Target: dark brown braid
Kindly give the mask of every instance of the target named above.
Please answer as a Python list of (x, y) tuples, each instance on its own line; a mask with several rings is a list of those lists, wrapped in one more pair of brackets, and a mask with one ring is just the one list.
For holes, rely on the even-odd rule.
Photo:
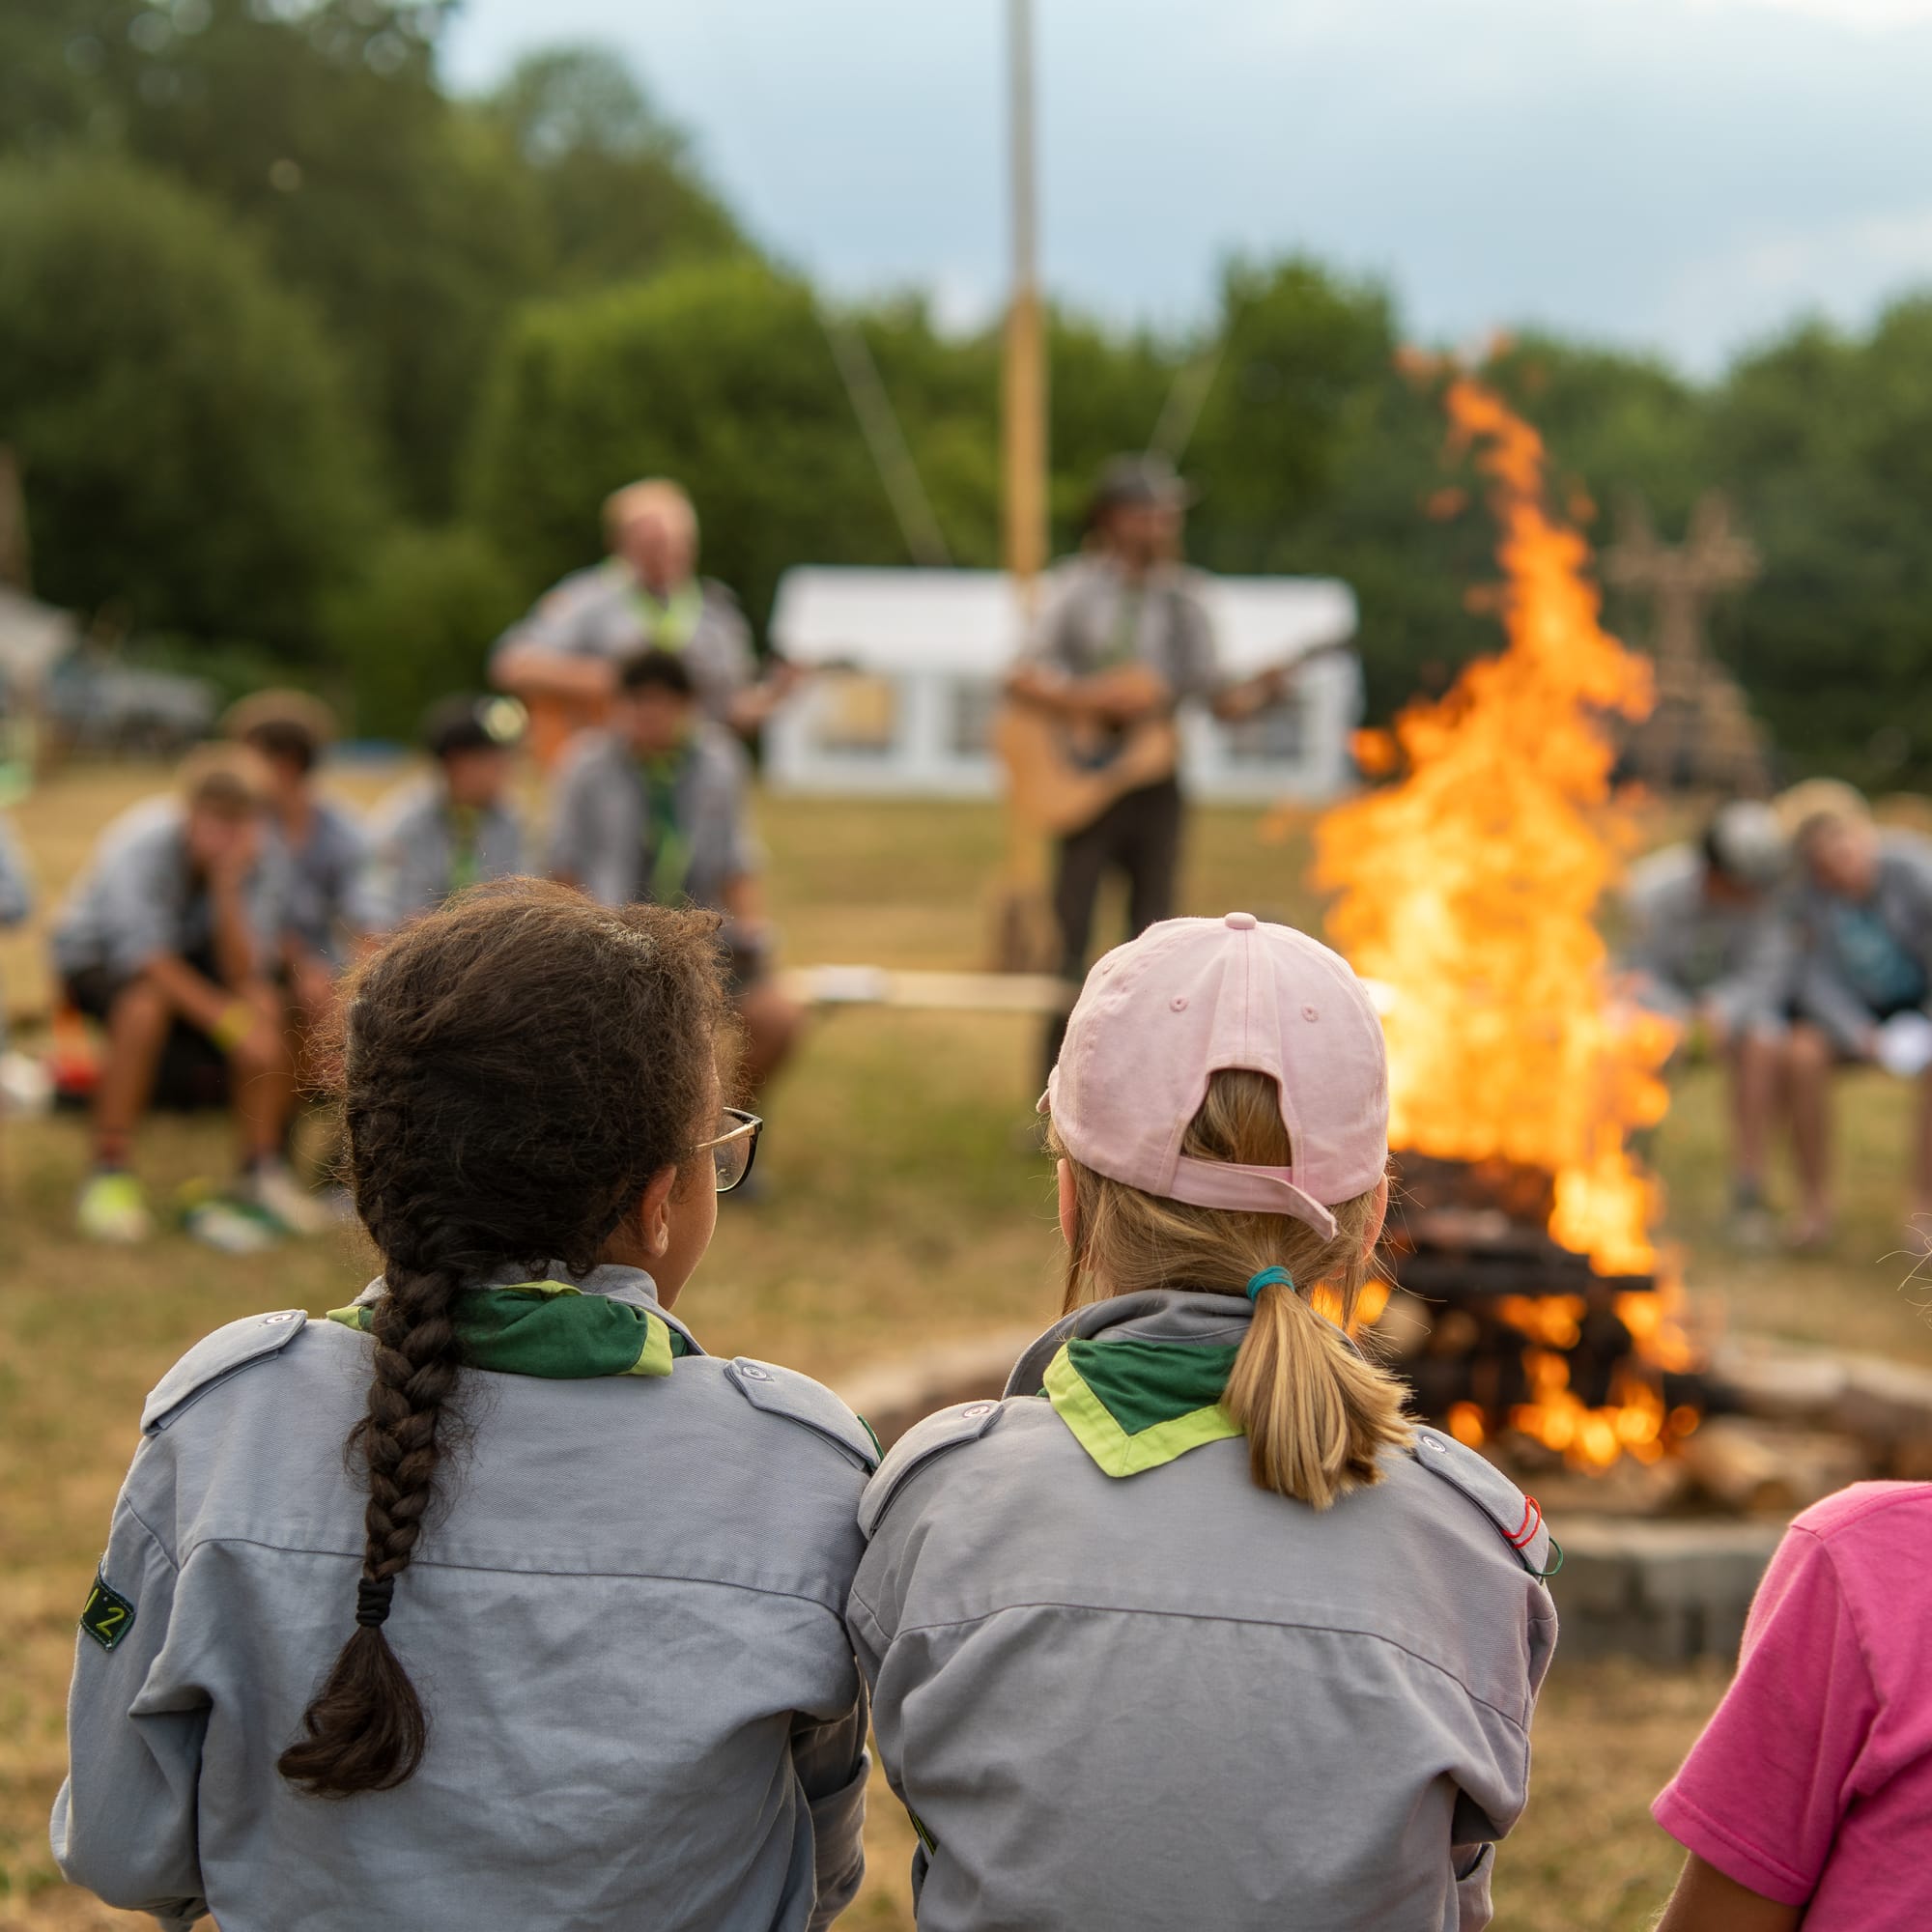
[(586, 1270), (658, 1172), (683, 1162), (707, 1131), (717, 1052), (725, 1029), (715, 916), (648, 906), (605, 910), (563, 888), (519, 879), (481, 889), (408, 928), (362, 969), (349, 991), (343, 1073), (349, 1172), (358, 1211), (384, 1258), (385, 1293), (375, 1307), (369, 1407), (350, 1438), (367, 1470), (366, 1541), (353, 1633), (303, 1717), (303, 1735), (280, 1756), (280, 1774), (315, 1795), (339, 1797), (400, 1785), (418, 1769), (428, 1739), (426, 1713), (383, 1627), (432, 1510), (461, 1367), (453, 1310), (468, 1284), (506, 1260), (535, 1269), (554, 1260)]

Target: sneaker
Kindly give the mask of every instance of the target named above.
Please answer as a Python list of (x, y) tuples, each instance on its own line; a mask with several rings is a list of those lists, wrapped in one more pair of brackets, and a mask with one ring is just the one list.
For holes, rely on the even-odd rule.
[(132, 1174), (119, 1169), (94, 1173), (84, 1186), (77, 1208), (78, 1232), (87, 1239), (106, 1243), (131, 1245), (145, 1241), (153, 1233), (153, 1222), (140, 1182)]
[(289, 1168), (280, 1161), (267, 1161), (238, 1180), (235, 1191), (238, 1201), (259, 1211), (285, 1232), (298, 1236), (316, 1236), (327, 1232), (337, 1223), (327, 1205), (303, 1187)]
[(184, 1227), (192, 1237), (224, 1253), (239, 1255), (260, 1254), (278, 1244), (279, 1231), (264, 1213), (247, 1205), (217, 1194), (208, 1194), (191, 1201), (184, 1212)]

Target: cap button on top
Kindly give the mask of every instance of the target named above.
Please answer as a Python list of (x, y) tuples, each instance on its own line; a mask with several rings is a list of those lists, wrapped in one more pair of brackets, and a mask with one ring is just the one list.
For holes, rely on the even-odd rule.
[(1253, 914), (1243, 911), (1235, 911), (1225, 916), (1224, 923), (1228, 928), (1238, 931), (1252, 930), (1259, 923)]

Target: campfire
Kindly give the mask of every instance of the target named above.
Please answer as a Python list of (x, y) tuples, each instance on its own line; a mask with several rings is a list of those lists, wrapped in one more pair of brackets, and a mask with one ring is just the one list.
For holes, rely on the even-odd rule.
[(1455, 435), (1489, 482), (1505, 581), (1494, 595), (1508, 647), (1471, 665), (1440, 701), (1417, 703), (1363, 746), (1364, 763), (1394, 779), (1325, 815), (1318, 834), (1317, 881), (1335, 895), (1328, 922), (1337, 946), (1382, 992), (1391, 1067), (1391, 1135), (1401, 1179), (1392, 1224), (1393, 1269), (1408, 1322), (1405, 1367), (1426, 1410), (1472, 1447), (1502, 1438), (1539, 1445), (1579, 1470), (1661, 1461), (1700, 1420), (1695, 1355), (1677, 1320), (1678, 1273), (1652, 1241), (1659, 1189), (1630, 1145), (1669, 1104), (1660, 1070), (1673, 1044), (1670, 1027), (1620, 1001), (1594, 915), (1635, 843), (1634, 806), (1612, 791), (1610, 717), (1640, 718), (1652, 702), (1650, 665), (1603, 630), (1588, 543), (1548, 507), (1541, 439), (1484, 385), (1459, 379), (1446, 396)]

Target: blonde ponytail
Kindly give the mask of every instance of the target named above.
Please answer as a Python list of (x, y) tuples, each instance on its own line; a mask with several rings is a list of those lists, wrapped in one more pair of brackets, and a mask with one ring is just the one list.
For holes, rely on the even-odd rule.
[[(1403, 1385), (1356, 1351), (1343, 1332), (1376, 1265), (1371, 1237), (1379, 1207), (1378, 1188), (1333, 1208), (1338, 1232), (1332, 1239), (1287, 1216), (1203, 1208), (1149, 1195), (1072, 1162), (1078, 1241), (1068, 1255), (1065, 1302), (1067, 1312), (1091, 1300), (1162, 1287), (1241, 1295), (1254, 1276), (1271, 1267), (1285, 1269), (1295, 1285), (1264, 1286), (1221, 1403), (1248, 1436), (1251, 1474), (1257, 1485), (1322, 1510), (1348, 1492), (1378, 1481), (1380, 1451), (1409, 1442)], [(1192, 1158), (1286, 1167), (1292, 1156), (1275, 1081), (1260, 1073), (1233, 1068), (1217, 1072), (1181, 1146)], [(1333, 1326), (1309, 1302), (1315, 1289), (1323, 1288), (1344, 1327)]]

